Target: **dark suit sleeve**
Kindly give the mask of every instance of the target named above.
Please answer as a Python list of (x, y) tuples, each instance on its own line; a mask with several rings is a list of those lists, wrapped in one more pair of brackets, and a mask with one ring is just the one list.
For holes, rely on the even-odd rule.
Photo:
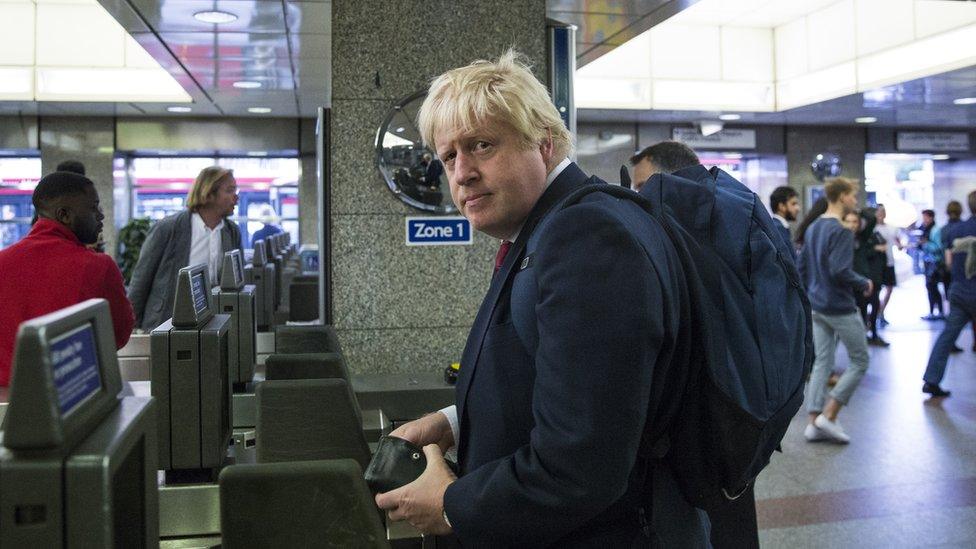
[(530, 442), (512, 454), (469, 472), (450, 485), (445, 495), (445, 510), (463, 545), (509, 545), (542, 546), (551, 544), (598, 515), (625, 494), (647, 412), (652, 371), (665, 337), (663, 281), (644, 250), (623, 223), (596, 205), (586, 202), (556, 213), (533, 254), (532, 265), (538, 287), (538, 299), (534, 306), (539, 334), (534, 382)]
[(162, 220), (151, 228), (141, 248), (139, 257), (130, 280), (128, 291), (128, 296), (133, 309), (137, 325), (142, 324), (146, 303), (150, 294), (155, 276), (172, 230), (167, 220)]

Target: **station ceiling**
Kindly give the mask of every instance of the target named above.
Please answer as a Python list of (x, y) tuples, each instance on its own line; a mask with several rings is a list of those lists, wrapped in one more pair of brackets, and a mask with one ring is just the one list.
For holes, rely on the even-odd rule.
[[(331, 0), (98, 0), (123, 27), (193, 97), (192, 113), (174, 113), (180, 116), (236, 116), (313, 117), (318, 106), (331, 104)], [(973, 127), (976, 123), (976, 105), (957, 105), (952, 102), (961, 97), (976, 97), (976, 67), (971, 67), (786, 111), (773, 113), (741, 113), (741, 123), (780, 124), (828, 124), (851, 125), (855, 117), (876, 116), (878, 125), (897, 126)], [(577, 25), (577, 66), (582, 67), (661, 22), (695, 4), (697, 0), (547, 0), (548, 18)], [(170, 116), (167, 103), (76, 103), (0, 102), (0, 114)], [(688, 122), (717, 117), (718, 113), (693, 111), (633, 111), (584, 109), (578, 114), (581, 121)], [(215, 9), (236, 14), (236, 21), (218, 25), (203, 23), (193, 18), (196, 12)], [(248, 112), (255, 107), (270, 110), (263, 113)]]

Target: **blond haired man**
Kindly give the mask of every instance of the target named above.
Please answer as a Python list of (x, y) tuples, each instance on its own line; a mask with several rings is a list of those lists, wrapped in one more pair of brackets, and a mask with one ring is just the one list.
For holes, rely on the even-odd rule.
[[(453, 200), (475, 229), (501, 241), (495, 272), (462, 354), (456, 405), (400, 427), (392, 433), (424, 447), (428, 468), (415, 482), (375, 497), (393, 520), (406, 520), (428, 534), (455, 534), (463, 546), (588, 547), (708, 546), (707, 519), (684, 500), (666, 466), (653, 467), (638, 453), (645, 423), (662, 421), (663, 410), (655, 406), (662, 392), (676, 389), (660, 382), (682, 364), (680, 309), (687, 298), (677, 254), (660, 226), (635, 203), (597, 191), (568, 206), (559, 202), (581, 188), (606, 183), (584, 174), (570, 159), (572, 140), (543, 86), (512, 51), (495, 62), (479, 61), (436, 78), (418, 115), (421, 134), (443, 162)], [(460, 474), (455, 478), (441, 454), (455, 446)]]
[(185, 210), (162, 219), (153, 226), (144, 243), (129, 285), (128, 295), (133, 305), (137, 327), (150, 331), (172, 316), (176, 277), (180, 268), (197, 264), (207, 264), (211, 283), (216, 282), (219, 277), (223, 253), (241, 247), (241, 235), (239, 227), (230, 219), (238, 200), (236, 181), (231, 170), (216, 165), (201, 170), (188, 193)]
[[(871, 281), (853, 270), (854, 235), (841, 224), (845, 215), (853, 211), (857, 203), (858, 184), (855, 180), (839, 177), (826, 180), (824, 190), (828, 204), (826, 212), (808, 227), (798, 263), (799, 271), (811, 302), (815, 359), (804, 399), (809, 413), (809, 422), (804, 434), (809, 442), (828, 440), (838, 443), (848, 443), (850, 439), (837, 420), (841, 408), (848, 403), (868, 368), (869, 358), (863, 321), (860, 316), (853, 291), (861, 292), (866, 296), (872, 293), (873, 286)], [(833, 369), (837, 339), (847, 348), (850, 364), (834, 388), (828, 393), (828, 381)]]

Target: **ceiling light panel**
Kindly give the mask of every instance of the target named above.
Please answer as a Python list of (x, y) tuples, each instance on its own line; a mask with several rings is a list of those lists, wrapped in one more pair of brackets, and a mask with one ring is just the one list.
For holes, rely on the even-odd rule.
[(36, 100), (42, 101), (136, 102), (140, 101), (155, 102), (159, 101), (172, 102), (190, 101), (190, 97), (168, 74), (161, 70), (112, 68), (39, 67), (36, 72), (37, 83)]
[(766, 83), (772, 83), (774, 70), (772, 40), (772, 30), (766, 29), (739, 27), (721, 27), (721, 46), (722, 76), (724, 80)]
[(854, 0), (843, 0), (822, 10), (807, 15), (809, 70), (816, 71), (855, 59), (855, 41)]
[(34, 85), (34, 76), (32, 67), (0, 67), (0, 101), (16, 101), (23, 100), (28, 101), (33, 99)]
[(0, 65), (34, 65), (34, 37), (33, 33), (35, 14), (35, 8), (33, 3), (0, 3)]
[(861, 91), (936, 74), (976, 64), (976, 25), (960, 28), (861, 58), (858, 62), (858, 83)]
[(912, 41), (914, 37), (914, 15), (915, 9), (914, 0), (856, 0), (856, 52), (859, 56), (874, 53), (885, 49)]
[(800, 76), (809, 71), (807, 27), (805, 19), (801, 18), (776, 28), (774, 32), (775, 62), (776, 80), (785, 80)]
[(964, 26), (976, 23), (976, 10), (973, 3), (949, 1), (927, 1), (923, 7), (925, 9), (916, 9), (915, 16), (915, 38), (922, 38)]
[(36, 20), (36, 41), (37, 47), (36, 60), (37, 66), (86, 66), (119, 67), (125, 65), (123, 39), (125, 34), (121, 27), (96, 2), (89, 5), (44, 3), (37, 5)]
[[(673, 25), (662, 25), (651, 29), (651, 69), (653, 78), (703, 80), (718, 80), (722, 78), (721, 69), (721, 35), (719, 26), (701, 26), (695, 27), (675, 24)], [(688, 40), (690, 36), (694, 36), (694, 40)]]

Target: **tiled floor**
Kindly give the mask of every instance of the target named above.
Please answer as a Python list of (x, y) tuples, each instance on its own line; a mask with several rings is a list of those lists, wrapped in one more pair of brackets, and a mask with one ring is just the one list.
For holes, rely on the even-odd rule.
[[(862, 549), (877, 547), (976, 547), (976, 355), (973, 351), (973, 332), (967, 327), (957, 342), (966, 352), (951, 356), (943, 387), (952, 390), (951, 398), (931, 400), (921, 392), (922, 376), (932, 343), (941, 331), (942, 323), (919, 320), (928, 308), (921, 276), (907, 281), (896, 289), (887, 314), (892, 323), (882, 335), (892, 344), (888, 349), (871, 348), (871, 366), (849, 405), (839, 417), (853, 441), (847, 446), (806, 442), (802, 435), (807, 419), (805, 411), (797, 415), (783, 442), (783, 454), (777, 454), (757, 482), (757, 503), (762, 547), (799, 549), (807, 547), (855, 547)], [(839, 369), (847, 364), (846, 352), (840, 347), (837, 360)]]

